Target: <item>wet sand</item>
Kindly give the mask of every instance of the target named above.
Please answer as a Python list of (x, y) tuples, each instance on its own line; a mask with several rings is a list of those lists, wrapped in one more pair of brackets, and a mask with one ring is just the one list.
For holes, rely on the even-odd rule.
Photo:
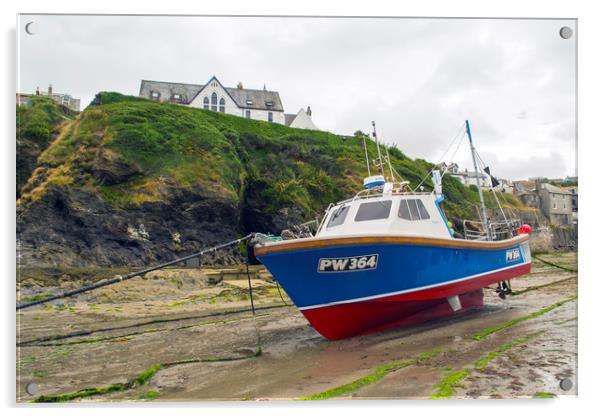
[[(17, 313), (17, 402), (28, 402), (44, 396), (81, 401), (129, 401), (134, 400), (179, 401), (210, 400), (313, 399), (519, 398), (577, 395), (577, 274), (535, 261), (532, 274), (512, 281), (516, 294), (501, 300), (493, 288), (485, 289), (485, 307), (450, 318), (340, 341), (329, 341), (320, 336), (294, 307), (284, 305), (276, 288), (265, 273), (257, 273), (253, 281), (256, 316), (251, 314), (247, 282), (239, 277), (206, 287), (206, 276), (196, 277), (187, 272), (174, 272), (126, 282), (48, 306), (37, 306)], [(541, 257), (569, 268), (576, 269), (576, 253), (561, 253)], [(93, 389), (96, 394), (78, 398), (67, 396), (84, 389)], [(28, 383), (36, 383), (40, 391), (32, 396), (25, 391)], [(559, 388), (562, 379), (571, 379), (573, 387), (566, 391)], [(108, 392), (101, 389), (114, 385), (121, 386)]]

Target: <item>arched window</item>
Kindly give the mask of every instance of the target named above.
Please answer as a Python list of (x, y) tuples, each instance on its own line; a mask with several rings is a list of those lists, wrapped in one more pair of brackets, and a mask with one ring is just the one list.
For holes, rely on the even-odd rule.
[(224, 113), (225, 111), (225, 100), (222, 96), (219, 101), (219, 111)]
[(203, 108), (205, 109), (209, 109), (209, 101), (208, 97), (205, 96), (203, 100)]
[(213, 111), (217, 111), (217, 95), (214, 91), (211, 96), (211, 110)]

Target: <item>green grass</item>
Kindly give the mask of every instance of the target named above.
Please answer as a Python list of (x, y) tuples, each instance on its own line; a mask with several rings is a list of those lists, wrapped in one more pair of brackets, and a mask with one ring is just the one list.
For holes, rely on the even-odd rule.
[(547, 287), (563, 283), (577, 278), (577, 276), (573, 276), (568, 278), (564, 279), (557, 280), (552, 282), (540, 285), (524, 288), (526, 289), (516, 291), (512, 291), (511, 294), (513, 296), (521, 295), (522, 294), (530, 291), (537, 290)]
[(160, 394), (158, 391), (154, 390), (150, 390), (146, 392), (139, 396), (139, 400), (149, 401), (157, 399), (160, 395)]
[(82, 398), (93, 396), (110, 394), (113, 393), (126, 391), (146, 384), (162, 366), (161, 364), (156, 364), (145, 370), (132, 380), (126, 383), (117, 383), (105, 387), (84, 389), (73, 393), (58, 395), (43, 395), (32, 401), (36, 403), (46, 403), (67, 402)]
[(541, 398), (545, 399), (554, 398), (558, 397), (556, 395), (552, 393), (542, 392), (537, 392), (531, 397), (541, 399)]
[(141, 373), (135, 378), (134, 382), (134, 386), (141, 386), (146, 384), (155, 374), (157, 372), (162, 368), (162, 364), (157, 364), (150, 367)]
[(360, 388), (374, 383), (380, 380), (389, 373), (414, 364), (416, 360), (413, 359), (409, 360), (396, 362), (381, 366), (369, 374), (350, 383), (327, 390), (317, 394), (301, 398), (298, 400), (326, 400), (340, 396), (349, 395)]
[(32, 302), (45, 299), (54, 295), (51, 293), (41, 293), (37, 294), (23, 297), (20, 299), (21, 303), (30, 302)]
[(29, 178), (35, 166), (35, 159), (31, 158), (31, 151), (33, 150), (38, 153), (44, 150), (53, 139), (58, 132), (59, 125), (64, 120), (73, 118), (75, 113), (65, 107), (58, 104), (49, 97), (35, 96), (30, 98), (30, 106), (16, 106), (16, 131), (17, 143), (16, 174), (17, 196), (19, 198), (21, 189)]
[[(40, 161), (48, 172), (45, 180), (34, 189), (26, 189), (24, 201), (39, 198), (49, 186), (78, 186), (97, 193), (109, 204), (126, 210), (146, 202), (159, 202), (166, 183), (184, 188), (204, 188), (203, 193), (217, 195), (245, 208), (246, 215), (257, 213), (253, 226), (265, 232), (280, 233), (275, 224), (284, 209), (299, 208), (301, 220), (311, 220), (321, 215), (328, 204), (349, 197), (362, 188), (362, 178), (366, 176), (362, 140), (358, 137), (345, 138), (331, 133), (290, 128), (279, 124), (257, 121), (210, 111), (103, 92), (97, 95), (96, 103), (85, 110), (67, 133), (40, 156)], [(475, 219), (474, 207), (478, 202), (478, 194), (450, 176), (443, 178), (446, 197), (444, 207), (450, 219)], [(110, 155), (117, 162), (135, 167), (141, 172), (118, 183), (106, 184), (91, 174), (99, 162), (97, 156), (100, 151)], [(390, 146), (391, 164), (414, 188), (434, 165), (421, 159), (410, 160), (400, 149)], [(510, 195), (501, 195), (501, 201), (508, 206), (521, 207), (520, 201)], [(368, 140), (368, 151), (372, 159), (376, 154), (375, 142)], [(427, 191), (432, 189), (431, 178), (423, 183)], [(486, 198), (488, 206), (495, 206), (489, 194)]]
[(431, 399), (447, 399), (453, 397), (455, 394), (455, 390), (465, 378), (469, 376), (473, 370), (486, 367), (490, 361), (497, 357), (498, 355), (508, 351), (512, 348), (526, 343), (531, 339), (540, 334), (541, 332), (518, 338), (508, 343), (502, 345), (495, 350), (490, 352), (473, 362), (471, 367), (464, 368), (453, 371), (448, 369), (441, 381), (434, 386), (438, 391), (429, 398)]
[(555, 309), (565, 304), (565, 303), (573, 301), (577, 299), (577, 296), (572, 296), (566, 299), (565, 299), (531, 314), (514, 319), (507, 322), (503, 324), (485, 329), (476, 334), (472, 338), (475, 340), (479, 341), (491, 335), (492, 334), (524, 321), (538, 317)]
[(462, 369), (457, 371), (449, 371), (441, 381), (434, 386), (438, 389), (437, 393), (430, 397), (430, 399), (436, 399), (449, 398), (453, 396), (455, 392), (454, 388), (471, 373), (468, 369)]

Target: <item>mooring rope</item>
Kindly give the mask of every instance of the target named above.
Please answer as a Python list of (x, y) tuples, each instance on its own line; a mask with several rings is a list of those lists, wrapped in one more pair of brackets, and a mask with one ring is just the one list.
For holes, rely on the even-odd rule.
[(55, 300), (69, 297), (92, 290), (131, 279), (135, 277), (179, 263), (194, 258), (202, 256), (208, 253), (216, 251), (234, 245), (252, 238), (255, 234), (248, 234), (247, 236), (203, 250), (199, 252), (164, 263), (136, 272), (130, 273), (125, 276), (119, 276), (94, 284), (85, 286), (46, 298), (37, 300), (27, 303), (21, 303), (16, 306), (16, 310), (22, 309), (49, 302)]
[(276, 285), (280, 298), (284, 304), (284, 305), (289, 306), (289, 304), (285, 301), (281, 292), (280, 286), (278, 282), (276, 280)]
[(565, 267), (548, 261), (541, 259), (541, 258), (534, 255), (532, 255), (532, 258), (534, 258), (541, 262), (566, 271), (577, 273), (579, 271), (578, 270)]

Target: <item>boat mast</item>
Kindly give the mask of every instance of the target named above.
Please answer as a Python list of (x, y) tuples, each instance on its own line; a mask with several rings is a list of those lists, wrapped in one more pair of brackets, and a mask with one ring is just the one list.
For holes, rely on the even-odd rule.
[(486, 209), (483, 195), (480, 182), (479, 170), (477, 164), (475, 153), (476, 153), (473, 143), (469, 122), (467, 119), (465, 122), (466, 126), (466, 130), (468, 135), (475, 172), (478, 191), (481, 206), (482, 216), (483, 222), (487, 237), (487, 240), (492, 240), (491, 231), (489, 227), (489, 223)]
[(379, 165), (378, 163), (379, 171), (380, 175), (384, 175), (383, 161), (382, 158), (379, 144), (378, 140), (374, 121), (372, 121), (373, 131), (373, 136), (375, 139), (378, 155), (378, 159)]
[(365, 157), (367, 165), (368, 176), (371, 176), (369, 159), (368, 156), (366, 141), (366, 135), (362, 133), (363, 144), (365, 152)]

